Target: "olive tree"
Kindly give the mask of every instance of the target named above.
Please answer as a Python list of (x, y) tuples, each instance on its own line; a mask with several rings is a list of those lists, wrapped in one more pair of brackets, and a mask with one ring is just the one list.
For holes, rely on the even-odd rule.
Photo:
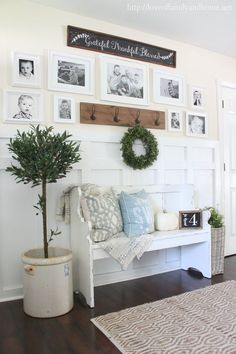
[(57, 134), (53, 132), (53, 127), (48, 127), (42, 128), (39, 126), (31, 126), (29, 131), (20, 133), (18, 129), (15, 139), (11, 139), (8, 148), (12, 156), (16, 163), (13, 163), (5, 170), (14, 176), (17, 183), (21, 182), (25, 184), (31, 183), (32, 187), (41, 186), (41, 194), (38, 194), (39, 199), (35, 207), (37, 211), (42, 213), (43, 231), (44, 258), (48, 258), (48, 248), (49, 242), (54, 238), (52, 237), (61, 233), (57, 230), (50, 229), (50, 233), (48, 236), (47, 211), (47, 183), (56, 183), (58, 179), (66, 177), (67, 173), (71, 171), (73, 164), (81, 160), (78, 143), (74, 142), (70, 139), (71, 135), (65, 131)]

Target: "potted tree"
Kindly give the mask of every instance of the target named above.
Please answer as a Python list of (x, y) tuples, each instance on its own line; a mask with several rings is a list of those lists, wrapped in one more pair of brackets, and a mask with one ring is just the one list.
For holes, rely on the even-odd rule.
[(223, 216), (218, 212), (216, 208), (212, 207), (208, 208), (210, 212), (210, 218), (208, 222), (211, 226), (211, 249), (212, 271), (212, 275), (220, 274), (224, 272), (224, 260), (225, 238), (225, 232)]
[(18, 130), (15, 138), (10, 140), (8, 147), (11, 154), (16, 163), (12, 164), (6, 170), (15, 176), (17, 183), (21, 182), (25, 184), (31, 183), (32, 187), (41, 186), (41, 194), (38, 194), (38, 201), (35, 206), (37, 214), (42, 213), (43, 239), (43, 248), (33, 249), (29, 250), (23, 254), (22, 259), (24, 266), (24, 312), (35, 317), (52, 317), (61, 315), (71, 310), (73, 306), (72, 271), (72, 254), (70, 250), (54, 247), (49, 247), (49, 243), (60, 233), (57, 229), (48, 231), (47, 208), (47, 187), (48, 183), (55, 183), (59, 179), (66, 177), (67, 173), (71, 171), (72, 165), (80, 160), (79, 145), (70, 139), (71, 135), (66, 132), (55, 134), (52, 127), (41, 128), (38, 124), (38, 126), (31, 126), (29, 131), (21, 133)]

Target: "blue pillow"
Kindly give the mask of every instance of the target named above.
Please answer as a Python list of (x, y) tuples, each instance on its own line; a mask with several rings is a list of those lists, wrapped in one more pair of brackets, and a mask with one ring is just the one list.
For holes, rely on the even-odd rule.
[(153, 214), (152, 206), (148, 198), (148, 194), (143, 190), (138, 193), (134, 194), (129, 194), (125, 192), (121, 192), (119, 198), (120, 207), (123, 220), (124, 230), (125, 234), (130, 237), (140, 236), (140, 235), (152, 232), (154, 231)]

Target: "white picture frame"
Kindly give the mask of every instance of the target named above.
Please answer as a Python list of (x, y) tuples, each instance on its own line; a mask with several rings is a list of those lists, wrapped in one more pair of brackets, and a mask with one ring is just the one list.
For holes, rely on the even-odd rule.
[(188, 136), (201, 137), (207, 137), (208, 135), (208, 119), (207, 114), (199, 111), (187, 111), (186, 114), (186, 135)]
[(189, 90), (189, 101), (191, 109), (204, 110), (205, 108), (205, 89), (201, 87), (197, 86), (191, 86)]
[(12, 86), (22, 87), (37, 88), (41, 87), (41, 64), (39, 55), (34, 55), (16, 52), (12, 52), (11, 55), (12, 77)]
[(83, 56), (71, 55), (73, 54), (50, 51), (48, 55), (48, 89), (50, 90), (68, 92), (90, 95), (94, 95), (94, 58)]
[(167, 123), (168, 131), (180, 133), (181, 132), (183, 132), (183, 114), (181, 110), (172, 109), (168, 109), (167, 119)]
[(153, 96), (154, 102), (168, 105), (183, 106), (185, 105), (186, 86), (184, 77), (183, 75), (175, 74), (171, 72), (167, 72), (154, 69), (153, 74)]
[(41, 93), (33, 91), (22, 91), (4, 90), (3, 109), (3, 116), (4, 122), (8, 123), (21, 124), (21, 123), (28, 124), (32, 124), (36, 123), (41, 122), (42, 118), (42, 98)]
[(100, 72), (101, 94), (101, 99), (103, 100), (138, 105), (148, 105), (149, 101), (148, 84), (148, 69), (147, 65), (139, 62), (122, 59), (110, 56), (102, 55), (100, 58)]
[(64, 123), (68, 124), (77, 122), (76, 121), (75, 110), (75, 102), (74, 98), (66, 96), (59, 96), (55, 95), (54, 98), (54, 106), (53, 104), (54, 110), (54, 122), (60, 123)]

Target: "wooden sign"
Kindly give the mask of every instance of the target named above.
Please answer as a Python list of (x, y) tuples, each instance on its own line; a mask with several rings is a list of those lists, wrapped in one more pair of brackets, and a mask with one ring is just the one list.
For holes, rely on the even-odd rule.
[(67, 26), (67, 45), (71, 47), (76, 47), (81, 49), (85, 49), (102, 53), (106, 54), (105, 53), (127, 58), (139, 60), (147, 62), (171, 67), (176, 68), (176, 51), (163, 48), (128, 39), (103, 33), (80, 28), (71, 26)]
[(179, 214), (179, 228), (182, 229), (190, 229), (188, 228), (195, 229), (202, 228), (202, 211), (200, 210), (192, 210), (190, 211), (180, 211)]
[(86, 103), (80, 102), (80, 123), (89, 124), (107, 125), (122, 126), (133, 126), (137, 123), (140, 123), (143, 127), (147, 128), (156, 129), (165, 129), (165, 112), (128, 107), (124, 107), (100, 104)]

